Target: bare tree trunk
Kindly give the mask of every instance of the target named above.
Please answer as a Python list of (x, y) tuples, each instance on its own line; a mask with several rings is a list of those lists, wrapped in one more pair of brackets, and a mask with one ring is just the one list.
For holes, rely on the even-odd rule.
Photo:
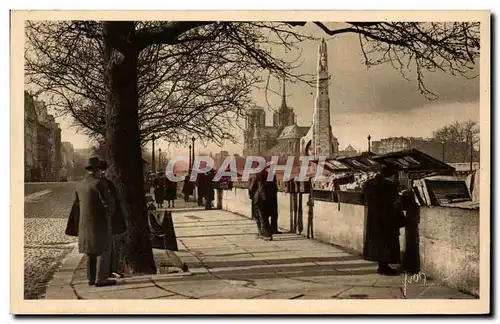
[(134, 31), (134, 22), (103, 22), (104, 40), (104, 79), (106, 91), (106, 142), (110, 172), (110, 177), (116, 185), (121, 202), (127, 226), (127, 238), (122, 259), (125, 272), (136, 273), (156, 273), (156, 268), (153, 257), (151, 243), (149, 239), (149, 226), (145, 206), (143, 170), (138, 119), (137, 68), (138, 53), (131, 42)]

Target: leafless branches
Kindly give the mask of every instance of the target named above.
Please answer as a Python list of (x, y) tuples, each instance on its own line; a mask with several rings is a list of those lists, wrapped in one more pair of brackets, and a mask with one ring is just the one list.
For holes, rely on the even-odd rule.
[[(194, 134), (203, 140), (219, 143), (225, 140), (234, 140), (234, 130), (238, 125), (238, 121), (252, 105), (251, 90), (261, 86), (261, 77), (258, 72), (265, 69), (276, 75), (288, 75), (292, 78), (307, 80), (304, 75), (293, 74), (296, 60), (289, 62), (271, 55), (271, 46), (278, 44), (291, 48), (304, 38), (283, 23), (272, 23), (186, 22), (186, 26), (178, 22), (136, 22), (136, 34), (117, 40), (123, 50), (137, 50), (139, 55), (137, 88), (139, 99), (138, 104), (142, 143), (146, 143), (154, 133), (172, 143), (181, 143)], [(89, 21), (59, 22), (29, 22), (26, 26), (26, 82), (36, 88), (38, 92), (50, 96), (49, 104), (62, 114), (69, 114), (84, 133), (100, 139), (105, 133), (105, 113), (104, 108), (106, 97), (103, 80), (102, 35), (101, 24)], [(274, 38), (268, 41), (267, 34), (273, 34)], [(170, 30), (169, 36), (158, 40)]]
[[(192, 133), (205, 140), (219, 142), (233, 139), (235, 120), (244, 116), (247, 109), (252, 106), (251, 91), (256, 89), (268, 92), (269, 78), (286, 78), (293, 81), (313, 82), (311, 75), (298, 75), (295, 68), (300, 65), (300, 52), (294, 60), (281, 59), (275, 52), (276, 47), (289, 51), (297, 51), (297, 44), (311, 38), (297, 31), (297, 26), (303, 26), (307, 22), (168, 22), (135, 22), (136, 33), (116, 40), (119, 49), (138, 52), (138, 104), (142, 143), (146, 143), (154, 132), (173, 143), (182, 143)], [(26, 82), (50, 97), (49, 104), (61, 114), (69, 114), (86, 134), (99, 138), (103, 136), (106, 125), (104, 115), (105, 92), (103, 78), (102, 23), (94, 21), (27, 21), (26, 26)], [(467, 22), (436, 23), (402, 22), (349, 22), (338, 28), (330, 28), (327, 23), (313, 22), (328, 35), (335, 36), (347, 33), (357, 33), (365, 63), (369, 67), (381, 64), (391, 64), (405, 79), (416, 78), (421, 93), (432, 99), (437, 96), (425, 85), (425, 72), (441, 71), (470, 78), (479, 54), (479, 23)], [(267, 80), (263, 80), (263, 70), (269, 73)]]

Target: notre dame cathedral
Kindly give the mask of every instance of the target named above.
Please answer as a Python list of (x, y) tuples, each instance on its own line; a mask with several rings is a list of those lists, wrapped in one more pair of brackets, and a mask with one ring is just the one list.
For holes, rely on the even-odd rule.
[(319, 53), (317, 77), (317, 92), (312, 126), (298, 126), (293, 108), (288, 106), (286, 102), (285, 82), (283, 82), (283, 89), (281, 106), (273, 116), (273, 126), (266, 126), (266, 113), (263, 108), (258, 107), (251, 110), (247, 119), (244, 135), (244, 146), (243, 155), (277, 156), (306, 155), (317, 157), (324, 156), (328, 158), (336, 157), (339, 151), (338, 139), (333, 136), (330, 123), (330, 103), (328, 91), (329, 80), (327, 58), (327, 47), (323, 38), (319, 46)]

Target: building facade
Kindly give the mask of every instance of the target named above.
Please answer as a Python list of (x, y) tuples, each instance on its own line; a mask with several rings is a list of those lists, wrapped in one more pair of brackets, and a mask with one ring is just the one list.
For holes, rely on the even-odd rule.
[(449, 163), (463, 163), (470, 162), (472, 156), (472, 161), (479, 161), (479, 151), (473, 149), (471, 153), (470, 143), (460, 142), (442, 142), (437, 140), (420, 138), (406, 137), (393, 137), (381, 139), (380, 141), (373, 141), (371, 147), (372, 151), (377, 154), (383, 154), (398, 151), (416, 149), (429, 155), (436, 159)]
[(25, 92), (25, 118), (24, 129), (25, 145), (24, 149), (25, 171), (25, 182), (48, 181), (59, 181), (61, 176), (62, 164), (61, 127), (56, 122), (54, 116), (48, 114), (46, 104), (42, 101), (37, 100), (27, 92)]
[(38, 129), (37, 120), (38, 120), (33, 98), (26, 92), (24, 94), (25, 99), (24, 108), (24, 149), (25, 181), (31, 181), (35, 174), (38, 160), (37, 155), (37, 127)]
[(244, 135), (244, 144), (243, 155), (286, 156), (310, 155), (315, 156), (335, 157), (338, 153), (338, 140), (333, 135), (330, 123), (330, 101), (328, 91), (329, 79), (327, 61), (327, 49), (326, 44), (323, 39), (319, 46), (317, 81), (317, 91), (313, 121), (310, 126), (298, 126), (293, 108), (288, 106), (286, 100), (286, 85), (284, 79), (283, 84), (281, 105), (278, 110), (273, 116), (273, 126), (266, 126), (266, 114), (263, 108), (257, 107), (251, 109), (248, 115)]

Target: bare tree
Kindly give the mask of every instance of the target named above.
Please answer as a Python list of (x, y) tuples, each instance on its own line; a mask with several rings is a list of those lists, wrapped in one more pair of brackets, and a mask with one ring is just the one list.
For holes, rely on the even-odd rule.
[[(266, 70), (278, 77), (299, 78), (293, 72), (292, 63), (278, 59), (272, 52), (272, 45), (289, 46), (302, 38), (291, 27), (303, 26), (306, 22), (220, 22), (206, 21), (134, 22), (106, 21), (101, 23), (89, 21), (75, 21), (63, 23), (46, 22), (45, 38), (36, 32), (28, 41), (43, 54), (44, 63), (34, 70), (42, 82), (38, 84), (42, 90), (51, 91), (60, 99), (59, 104), (88, 110), (88, 121), (81, 117), (80, 123), (90, 125), (91, 119), (102, 119), (99, 125), (105, 125), (104, 132), (97, 127), (93, 131), (98, 134), (104, 134), (111, 171), (121, 197), (128, 226), (128, 246), (126, 257), (128, 269), (136, 273), (155, 271), (144, 208), (143, 177), (140, 143), (146, 139), (144, 129), (150, 126), (141, 119), (143, 111), (153, 119), (164, 118), (164, 113), (172, 112), (173, 127), (158, 130), (167, 134), (183, 121), (183, 110), (177, 112), (169, 107), (184, 108), (186, 104), (194, 111), (214, 100), (213, 93), (203, 102), (198, 102), (205, 92), (199, 91), (199, 80), (210, 81), (210, 67), (222, 63), (241, 67), (240, 73), (232, 76), (247, 77), (246, 83), (252, 84), (252, 70)], [(418, 84), (424, 94), (433, 94), (424, 86), (424, 71), (440, 70), (466, 75), (467, 69), (473, 67), (479, 53), (479, 25), (475, 23), (455, 23), (451, 24), (360, 22), (347, 23), (345, 28), (329, 28), (325, 23), (313, 22), (327, 34), (333, 36), (345, 33), (358, 33), (368, 67), (389, 62), (403, 73), (416, 66)], [(180, 77), (175, 72), (166, 78), (167, 89), (181, 88), (191, 98), (183, 102), (186, 96), (173, 97), (171, 101), (159, 98), (162, 87), (152, 82), (154, 90), (147, 91), (147, 79), (153, 75), (156, 68), (164, 68), (164, 54), (180, 53), (183, 49), (201, 53), (180, 55), (173, 61), (174, 71), (182, 65)], [(70, 59), (74, 52), (82, 51), (80, 56), (87, 59), (79, 76), (75, 78), (69, 67), (82, 65), (80, 61)], [(214, 57), (213, 43), (222, 46), (222, 56), (217, 56), (214, 65), (200, 63), (212, 62), (205, 57)], [(214, 89), (236, 89), (237, 83), (225, 83), (225, 75)], [(221, 119), (201, 117), (197, 120), (213, 127)], [(165, 103), (165, 111), (152, 103), (150, 111), (146, 107), (149, 101)], [(233, 109), (225, 116), (227, 122), (239, 112)], [(92, 113), (104, 106), (105, 113), (99, 116)], [(240, 59), (249, 64), (245, 67), (237, 64)], [(102, 87), (94, 87), (100, 83), (99, 75), (103, 75)], [(58, 40), (67, 46), (59, 47)], [(95, 84), (86, 82), (95, 78)], [(90, 45), (95, 52), (87, 51)], [(228, 104), (235, 104), (233, 98)]]
[(480, 131), (477, 122), (471, 120), (463, 122), (457, 122), (443, 127), (433, 132), (433, 138), (445, 144), (452, 145), (452, 152), (449, 153), (455, 161), (467, 161), (477, 159), (479, 158), (479, 154)]
[[(194, 135), (205, 141), (220, 143), (226, 140), (234, 140), (234, 128), (238, 126), (238, 119), (245, 116), (246, 110), (252, 105), (251, 90), (262, 86), (262, 77), (258, 72), (264, 60), (280, 69), (290, 71), (294, 66), (294, 60), (289, 62), (270, 56), (270, 50), (256, 51), (255, 59), (244, 52), (252, 39), (264, 40), (260, 27), (251, 24), (233, 23), (234, 32), (225, 24), (213, 24), (198, 28), (189, 33), (189, 38), (172, 45), (154, 44), (142, 50), (139, 54), (137, 66), (138, 83), (137, 88), (141, 144), (148, 142), (153, 134), (158, 137), (168, 139), (169, 143), (182, 143)], [(104, 138), (106, 125), (104, 108), (106, 99), (104, 86), (102, 25), (92, 22), (38, 22), (27, 21), (26, 26), (27, 45), (26, 50), (26, 82), (34, 86), (38, 91), (51, 96), (49, 104), (61, 114), (71, 115), (81, 130), (92, 137)], [(281, 42), (288, 47), (293, 47), (296, 42), (306, 38), (289, 30), (281, 29), (281, 24), (276, 24), (271, 28), (279, 34), (294, 35), (295, 40), (288, 39)], [(136, 23), (136, 28), (151, 28), (158, 26), (159, 22)], [(267, 46), (279, 42), (267, 41)], [(306, 79), (300, 75), (295, 75), (295, 78)]]

